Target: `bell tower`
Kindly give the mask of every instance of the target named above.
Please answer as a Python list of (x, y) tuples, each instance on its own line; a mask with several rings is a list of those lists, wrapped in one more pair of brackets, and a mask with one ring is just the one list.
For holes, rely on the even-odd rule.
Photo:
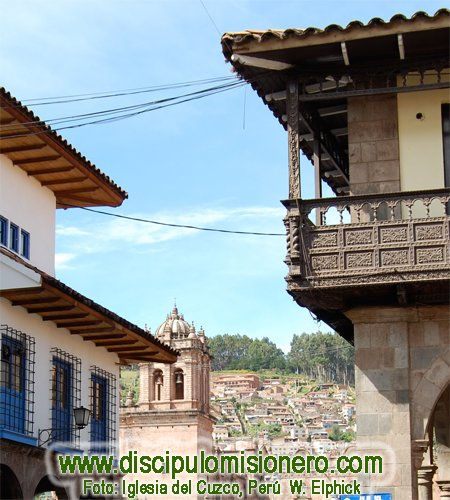
[[(188, 323), (175, 305), (171, 313), (167, 315), (166, 319), (157, 329), (155, 335), (157, 339), (180, 352), (174, 365), (157, 362), (139, 364), (139, 398), (136, 406), (127, 405), (121, 408), (120, 423), (120, 443), (122, 455), (134, 449), (141, 455), (163, 455), (166, 451), (178, 455), (197, 455), (202, 450), (211, 454), (213, 445), (212, 434), (213, 419), (210, 414), (210, 391), (209, 387), (210, 365), (209, 349), (203, 328), (196, 329), (193, 323)], [(140, 479), (147, 482), (151, 479), (149, 474), (127, 475), (130, 480)], [(170, 478), (166, 478), (159, 474), (156, 478), (170, 483)], [(194, 479), (191, 474), (187, 479)]]
[(140, 365), (140, 383), (139, 408), (143, 410), (194, 410), (206, 417), (209, 413), (209, 388), (210, 356), (204, 332), (201, 327), (197, 332), (193, 323), (189, 324), (175, 306), (172, 311), (167, 317), (166, 321), (156, 330), (156, 337), (180, 353), (176, 363), (172, 365), (161, 363), (148, 363)]

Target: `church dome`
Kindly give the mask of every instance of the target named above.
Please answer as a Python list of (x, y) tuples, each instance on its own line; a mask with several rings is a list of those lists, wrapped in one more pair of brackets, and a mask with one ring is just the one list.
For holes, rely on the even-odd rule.
[(180, 339), (187, 338), (191, 332), (193, 326), (188, 323), (184, 318), (182, 314), (179, 314), (176, 304), (171, 313), (167, 317), (165, 321), (158, 327), (155, 333), (158, 338), (163, 339)]

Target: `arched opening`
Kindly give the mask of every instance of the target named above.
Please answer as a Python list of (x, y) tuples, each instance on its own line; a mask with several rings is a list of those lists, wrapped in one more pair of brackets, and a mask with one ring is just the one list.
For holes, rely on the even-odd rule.
[(23, 499), (22, 489), (21, 488), (18, 480), (11, 468), (3, 464), (0, 464), (0, 498), (5, 499), (9, 499), (14, 500), (19, 499)]
[(449, 383), (442, 393), (436, 404), (431, 420), (433, 427), (433, 461), (437, 467), (437, 481), (447, 482), (450, 491), (450, 385)]
[(162, 398), (162, 393), (164, 381), (163, 373), (160, 369), (154, 371), (153, 378), (153, 382), (154, 400), (160, 401)]
[(59, 500), (64, 499), (64, 500), (69, 498), (64, 488), (56, 485), (51, 482), (48, 476), (44, 476), (39, 482), (35, 489), (34, 495), (34, 499), (37, 500), (57, 499)]
[(184, 398), (184, 375), (183, 370), (179, 369), (178, 369), (174, 371), (175, 392), (175, 399), (178, 400), (183, 400)]

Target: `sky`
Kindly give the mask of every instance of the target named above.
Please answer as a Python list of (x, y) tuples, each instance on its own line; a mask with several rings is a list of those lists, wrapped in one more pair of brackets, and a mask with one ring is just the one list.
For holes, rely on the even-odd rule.
[[(439, 0), (375, 1), (202, 0), (119, 0), (15, 0), (0, 0), (3, 21), (0, 36), (1, 84), (20, 100), (162, 85), (232, 75), (221, 51), (220, 36), (223, 32), (250, 29), (323, 27), (333, 23), (344, 25), (355, 19), (366, 22), (374, 16), (387, 20), (397, 12), (409, 16), (420, 9), (432, 14), (445, 4)], [(235, 235), (169, 228), (114, 218), (77, 209), (57, 210), (56, 251), (56, 275), (60, 280), (134, 323), (156, 330), (176, 302), (186, 319), (204, 327), (207, 336), (234, 332), (260, 338), (266, 335), (286, 351), (294, 333), (330, 330), (328, 325), (317, 323), (306, 309), (298, 307), (286, 291), (285, 236)], [(251, 88), (245, 87), (113, 123), (60, 131), (64, 138), (130, 194), (122, 206), (108, 211), (130, 216), (167, 222), (248, 231), (284, 233), (282, 199), (287, 198), (287, 134)], [(43, 119), (127, 105), (186, 91), (172, 91), (164, 93), (30, 108)], [(301, 159), (303, 196), (313, 197), (312, 167), (305, 158)]]

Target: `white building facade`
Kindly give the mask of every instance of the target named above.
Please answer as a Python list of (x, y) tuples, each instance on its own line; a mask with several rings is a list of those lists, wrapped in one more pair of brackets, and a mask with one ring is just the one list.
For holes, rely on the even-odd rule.
[[(0, 89), (0, 121), (2, 128), (0, 143), (0, 331), (1, 350), (0, 391), (0, 436), (1, 498), (29, 498), (47, 491), (54, 491), (59, 498), (65, 498), (66, 492), (61, 488), (52, 485), (44, 465), (44, 455), (47, 448), (61, 442), (68, 448), (113, 452), (117, 446), (118, 436), (119, 365), (148, 360), (172, 364), (176, 359), (176, 353), (143, 330), (75, 291), (55, 278), (55, 209), (85, 206), (119, 206), (126, 197), (126, 193), (5, 91)], [(81, 430), (74, 423), (74, 409), (89, 409), (90, 420)]]

